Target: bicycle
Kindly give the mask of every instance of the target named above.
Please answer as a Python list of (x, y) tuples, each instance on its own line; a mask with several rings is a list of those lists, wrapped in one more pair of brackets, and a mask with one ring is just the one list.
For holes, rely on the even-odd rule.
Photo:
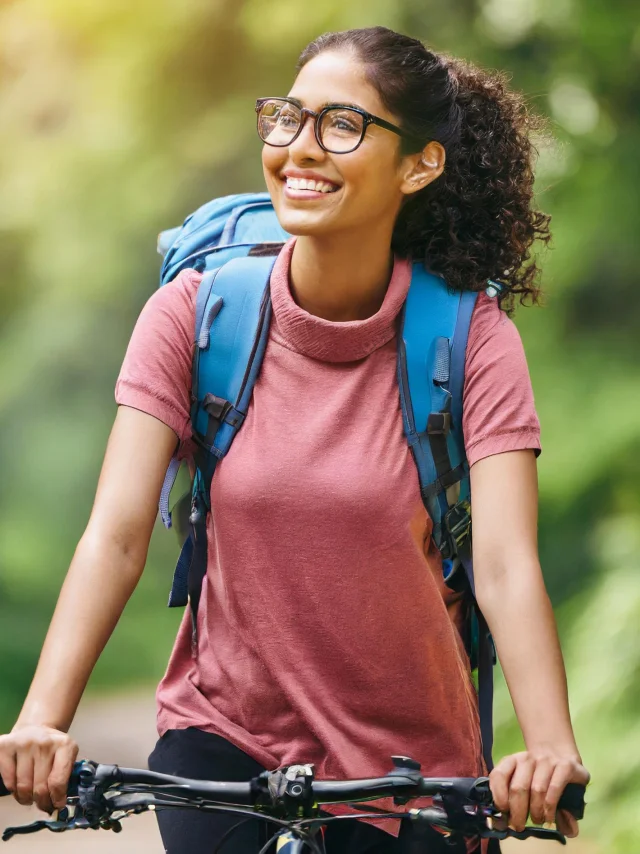
[[(150, 810), (163, 809), (188, 809), (232, 812), (244, 818), (230, 829), (216, 846), (215, 854), (245, 820), (259, 818), (272, 824), (278, 830), (263, 847), (260, 854), (266, 854), (273, 845), (280, 851), (285, 842), (287, 854), (325, 854), (321, 829), (330, 822), (363, 818), (393, 818), (428, 824), (454, 841), (467, 837), (495, 839), (536, 837), (566, 843), (566, 838), (557, 829), (529, 826), (520, 832), (500, 824), (501, 815), (493, 803), (488, 778), (425, 778), (421, 776), (419, 763), (407, 757), (393, 756), (393, 769), (385, 777), (340, 781), (315, 780), (312, 765), (294, 765), (271, 772), (267, 771), (244, 783), (195, 780), (138, 769), (131, 769), (85, 761), (76, 762), (69, 782), (67, 804), (54, 820), (39, 820), (28, 825), (6, 828), (2, 837), (4, 842), (17, 835), (48, 829), (54, 832), (92, 828), (120, 832), (124, 818)], [(583, 819), (585, 787), (569, 783), (560, 799), (559, 808), (568, 810), (578, 819)], [(392, 796), (395, 806), (401, 806), (418, 797), (431, 797), (433, 805), (394, 812), (364, 806), (364, 802)], [(350, 804), (354, 814), (335, 816), (320, 813), (322, 804)], [(0, 796), (9, 793), (0, 780)]]

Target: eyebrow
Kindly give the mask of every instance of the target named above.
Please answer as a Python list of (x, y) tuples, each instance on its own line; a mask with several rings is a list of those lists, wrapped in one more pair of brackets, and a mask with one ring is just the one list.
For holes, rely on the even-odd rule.
[[(358, 104), (346, 101), (330, 101), (322, 104), (319, 109), (323, 109), (330, 106), (338, 106), (351, 107), (360, 110), (365, 110), (362, 106)], [(302, 109), (304, 108), (304, 104), (299, 99), (287, 96), (285, 99)]]

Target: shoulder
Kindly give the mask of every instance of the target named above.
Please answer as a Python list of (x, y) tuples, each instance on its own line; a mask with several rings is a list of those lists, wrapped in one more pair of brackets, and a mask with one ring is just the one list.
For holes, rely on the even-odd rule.
[(467, 360), (481, 348), (489, 342), (494, 342), (498, 341), (505, 345), (509, 343), (521, 345), (520, 335), (513, 321), (499, 306), (497, 299), (489, 297), (484, 291), (478, 295), (472, 316), (469, 332), (467, 348)]
[(198, 288), (202, 279), (202, 274), (190, 268), (181, 271), (175, 279), (158, 289), (149, 299), (145, 307), (145, 311), (158, 312), (169, 310), (178, 314), (193, 315), (195, 311), (195, 305)]
[(181, 272), (175, 279), (158, 289), (147, 301), (137, 321), (134, 337), (152, 347), (162, 341), (173, 342), (174, 346), (179, 347), (183, 344), (189, 346), (193, 339), (195, 316), (195, 306), (198, 288), (203, 275), (194, 270), (188, 269)]
[(531, 448), (540, 452), (539, 426), (529, 372), (522, 342), (515, 324), (499, 307), (495, 300), (482, 293), (478, 297), (471, 322), (465, 360), (465, 375), (463, 397), (463, 430), (467, 455), (470, 464), (483, 457), (504, 451)]
[(171, 282), (158, 289), (148, 300), (139, 317), (131, 337), (116, 386), (116, 401), (120, 404), (130, 406), (152, 415), (171, 427), (183, 443), (190, 436), (190, 390), (196, 295), (202, 276), (194, 270), (184, 270)]
[(515, 322), (500, 308), (496, 299), (489, 297), (483, 292), (478, 295), (471, 320), (465, 358), (465, 374), (467, 378), (483, 373), (489, 366), (499, 364), (506, 370), (517, 364), (519, 377), (528, 371), (523, 343)]

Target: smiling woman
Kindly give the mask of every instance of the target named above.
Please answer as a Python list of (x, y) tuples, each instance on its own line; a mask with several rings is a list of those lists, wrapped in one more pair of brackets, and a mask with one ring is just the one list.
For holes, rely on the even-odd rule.
[[(270, 768), (311, 762), (319, 779), (372, 777), (387, 773), (391, 754), (416, 757), (425, 775), (476, 777), (490, 764), (490, 735), (480, 731), (472, 670), (474, 600), (466, 576), (473, 557), (479, 626), (486, 641), (485, 619), (496, 642), (528, 749), (502, 760), (490, 774), (494, 799), (513, 825), (555, 820), (559, 796), (568, 781), (588, 781), (573, 737), (562, 660), (538, 559), (536, 538), (539, 429), (524, 353), (516, 328), (486, 289), (489, 278), (503, 308), (512, 309), (516, 295), (536, 298), (536, 266), (528, 258), (534, 239), (548, 239), (548, 217), (532, 208), (531, 118), (519, 96), (506, 90), (503, 77), (433, 53), (412, 38), (378, 27), (324, 35), (305, 49), (289, 94), (258, 99), (256, 107), (265, 179), (279, 223), (292, 237), (279, 252), (264, 296), (263, 362), (247, 409), (226, 408), (216, 423), (243, 425), (227, 454), (219, 454), (203, 507), (195, 502), (192, 515), (205, 570), (194, 623), (188, 608), (157, 695), (159, 740), (149, 760), (152, 769), (195, 778), (243, 780)], [(165, 469), (173, 454), (197, 465), (214, 441), (192, 428), (194, 327), (211, 279), (189, 268), (150, 299), (135, 328), (115, 391), (119, 408), (89, 525), (73, 560), (28, 698), (13, 733), (0, 738), (0, 773), (21, 802), (60, 803), (76, 748), (65, 734), (94, 663), (142, 573)], [(402, 328), (413, 283), (426, 269), (446, 280), (415, 320), (420, 335), (455, 292), (464, 292), (469, 332), (465, 351), (440, 336), (426, 396), (450, 401), (448, 364), (457, 358), (465, 376), (460, 383), (461, 413), (449, 404), (407, 428)], [(157, 815), (167, 853), (260, 852), (267, 830), (254, 820), (227, 836), (234, 817), (164, 811)], [(479, 849), (476, 838), (454, 850), (437, 832), (420, 839), (406, 820), (398, 823), (327, 821), (326, 854), (401, 854)], [(437, 479), (422, 489), (416, 467), (422, 442), (432, 450)], [(464, 436), (464, 459), (443, 470), (449, 430)], [(433, 495), (463, 517), (436, 512)], [(473, 553), (470, 544), (469, 478), (473, 495)], [(561, 827), (575, 834), (576, 823), (559, 813)], [(224, 298), (217, 297), (210, 316), (225, 311)], [(207, 394), (212, 409), (228, 402)], [(256, 350), (252, 336), (241, 342)]]
[[(388, 218), (392, 220), (392, 248), (403, 256), (423, 260), (430, 269), (444, 277), (451, 288), (483, 290), (488, 278), (501, 280), (500, 306), (512, 309), (515, 295), (537, 301), (537, 266), (528, 253), (534, 240), (549, 241), (549, 217), (533, 208), (532, 132), (543, 130), (542, 120), (526, 109), (523, 97), (507, 88), (505, 74), (485, 72), (461, 60), (432, 54), (419, 42), (380, 27), (323, 35), (302, 51), (297, 79), (287, 99), (262, 99), (271, 102), (288, 103), (287, 122), (294, 111), (295, 136), (291, 135), (285, 152), (263, 152), (263, 164), (270, 192), (277, 186), (269, 180), (284, 158), (290, 169), (296, 169), (300, 135), (322, 147), (322, 122), (316, 117), (312, 131), (306, 117), (336, 102), (360, 110), (364, 119), (349, 135), (350, 144), (335, 147), (334, 154), (354, 156), (324, 157), (328, 167), (324, 174), (316, 169), (318, 179), (332, 179), (340, 188), (345, 182), (328, 170), (344, 171), (346, 180), (352, 167), (368, 188), (365, 194), (360, 186), (357, 197), (381, 233), (388, 233)], [(421, 156), (422, 173), (411, 175), (411, 186), (402, 187), (387, 180), (394, 170), (415, 166), (415, 159), (405, 157), (414, 152)], [(384, 168), (376, 168), (375, 157), (382, 157), (391, 155)], [(290, 233), (298, 233), (292, 221), (288, 229), (278, 209), (279, 219)], [(271, 147), (275, 142), (260, 131), (261, 138)], [(367, 174), (368, 164), (376, 174)]]

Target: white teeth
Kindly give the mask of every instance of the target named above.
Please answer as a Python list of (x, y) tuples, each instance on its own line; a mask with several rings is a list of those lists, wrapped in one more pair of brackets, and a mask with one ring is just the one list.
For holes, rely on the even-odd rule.
[(309, 179), (286, 177), (286, 183), (289, 188), (295, 190), (305, 190), (326, 193), (336, 192), (334, 191), (338, 188), (328, 183)]

